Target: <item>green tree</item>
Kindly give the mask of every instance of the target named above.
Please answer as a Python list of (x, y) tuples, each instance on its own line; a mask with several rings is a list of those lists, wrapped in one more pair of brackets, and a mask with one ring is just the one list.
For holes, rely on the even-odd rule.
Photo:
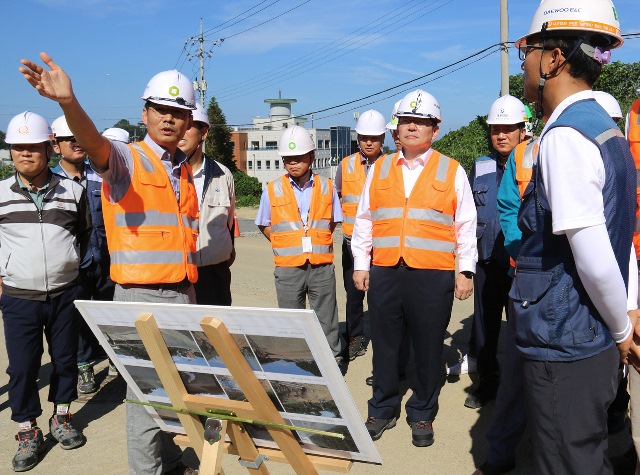
[(142, 140), (146, 134), (146, 127), (143, 122), (138, 122), (138, 124), (132, 124), (126, 119), (122, 119), (112, 126), (126, 130), (130, 135), (130, 142), (138, 141)]
[(0, 149), (8, 149), (10, 148), (8, 144), (5, 141), (6, 137), (6, 133), (5, 132), (0, 130)]
[(207, 110), (207, 114), (211, 125), (205, 145), (205, 154), (219, 161), (233, 172), (237, 170), (233, 152), (233, 145), (231, 141), (231, 130), (226, 124), (226, 118), (214, 97), (212, 97)]
[(448, 133), (441, 138), (433, 143), (433, 148), (442, 153), (457, 160), (468, 172), (474, 160), (479, 157), (489, 154), (492, 149), (489, 133), (489, 126), (486, 121), (487, 116), (478, 116), (467, 125)]
[(262, 190), (262, 186), (257, 178), (249, 176), (240, 170), (236, 170), (233, 172), (237, 206), (258, 206)]
[(4, 179), (9, 177), (11, 176), (15, 173), (15, 169), (12, 164), (8, 163), (4, 163), (0, 164), (0, 179)]

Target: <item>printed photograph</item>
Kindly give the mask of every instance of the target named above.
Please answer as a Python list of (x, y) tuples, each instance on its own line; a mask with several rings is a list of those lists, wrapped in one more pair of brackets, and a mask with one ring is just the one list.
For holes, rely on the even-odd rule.
[(208, 366), (207, 362), (200, 349), (194, 340), (191, 332), (184, 330), (177, 330), (159, 329), (175, 364), (183, 364), (203, 366)]
[(339, 410), (326, 385), (280, 381), (276, 381), (272, 380), (271, 383), (286, 412), (334, 418), (341, 418)]
[(226, 367), (222, 359), (214, 348), (209, 341), (207, 335), (202, 331), (192, 331), (191, 333), (200, 350), (207, 362), (210, 367), (220, 368), (224, 368)]
[[(254, 424), (243, 424), (249, 434), (253, 440), (260, 440), (269, 441), (273, 442), (274, 440), (269, 432), (265, 426)], [(296, 431), (292, 431), (293, 436), (299, 441), (301, 441)], [(290, 420), (284, 419), (284, 425), (293, 425)]]
[(168, 398), (168, 395), (162, 384), (158, 375), (154, 368), (150, 367), (143, 367), (126, 365), (126, 369), (143, 394), (157, 397)]
[(235, 340), (241, 352), (244, 356), (247, 362), (253, 371), (263, 371), (263, 370), (246, 338), (244, 334), (232, 334), (233, 339)]
[(251, 346), (256, 357), (265, 372), (280, 373), (285, 374), (321, 377), (321, 373), (304, 338), (279, 337), (269, 336), (246, 335), (247, 340)]
[(303, 446), (311, 446), (328, 449), (352, 452), (358, 452), (357, 446), (346, 426), (321, 423), (306, 421), (292, 420), (291, 424), (296, 426), (314, 429), (334, 433), (343, 434), (345, 438), (341, 439), (324, 435), (316, 434), (300, 431), (296, 431), (297, 435)]
[(116, 354), (125, 364), (130, 361), (150, 362), (151, 360), (135, 327), (118, 326), (110, 325), (98, 325), (108, 343)]
[(205, 373), (182, 371), (178, 371), (188, 393), (193, 395), (197, 395), (217, 397), (225, 397), (226, 395), (214, 375)]
[(217, 378), (224, 391), (231, 400), (242, 401), (247, 401), (244, 394), (235, 380), (232, 376), (221, 375), (217, 375)]

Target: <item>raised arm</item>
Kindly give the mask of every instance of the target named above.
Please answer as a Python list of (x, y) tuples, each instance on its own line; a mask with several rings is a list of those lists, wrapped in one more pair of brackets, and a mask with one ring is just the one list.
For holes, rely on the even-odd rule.
[(29, 60), (24, 59), (20, 60), (23, 65), (19, 70), (25, 78), (38, 92), (42, 96), (58, 102), (63, 111), (69, 126), (79, 144), (87, 153), (97, 172), (105, 172), (108, 168), (108, 161), (111, 149), (109, 140), (102, 136), (79, 103), (73, 91), (70, 78), (62, 68), (55, 63), (47, 53), (43, 52), (40, 55), (41, 60), (48, 66), (49, 70)]

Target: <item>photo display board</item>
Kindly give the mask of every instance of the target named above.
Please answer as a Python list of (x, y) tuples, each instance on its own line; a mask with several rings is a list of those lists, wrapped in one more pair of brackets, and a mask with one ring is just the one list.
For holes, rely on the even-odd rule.
[[(246, 397), (199, 325), (204, 317), (215, 317), (224, 323), (259, 381), (287, 424), (343, 434), (344, 439), (298, 431), (292, 431), (306, 453), (329, 456), (374, 463), (383, 462), (366, 429), (313, 310), (279, 309), (94, 301), (77, 300), (75, 304), (103, 347), (139, 400), (171, 406), (171, 402), (135, 327), (135, 320), (145, 313), (153, 315), (188, 394), (243, 401)], [(176, 412), (146, 407), (163, 430), (185, 434)], [(277, 447), (266, 428), (256, 425), (244, 424), (256, 445), (273, 448)]]

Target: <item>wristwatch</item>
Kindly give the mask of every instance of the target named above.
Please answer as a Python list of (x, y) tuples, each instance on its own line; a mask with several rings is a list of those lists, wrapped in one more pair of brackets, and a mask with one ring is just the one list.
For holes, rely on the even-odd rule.
[(471, 279), (474, 277), (475, 273), (470, 271), (461, 271), (460, 273), (466, 277), (466, 278)]

